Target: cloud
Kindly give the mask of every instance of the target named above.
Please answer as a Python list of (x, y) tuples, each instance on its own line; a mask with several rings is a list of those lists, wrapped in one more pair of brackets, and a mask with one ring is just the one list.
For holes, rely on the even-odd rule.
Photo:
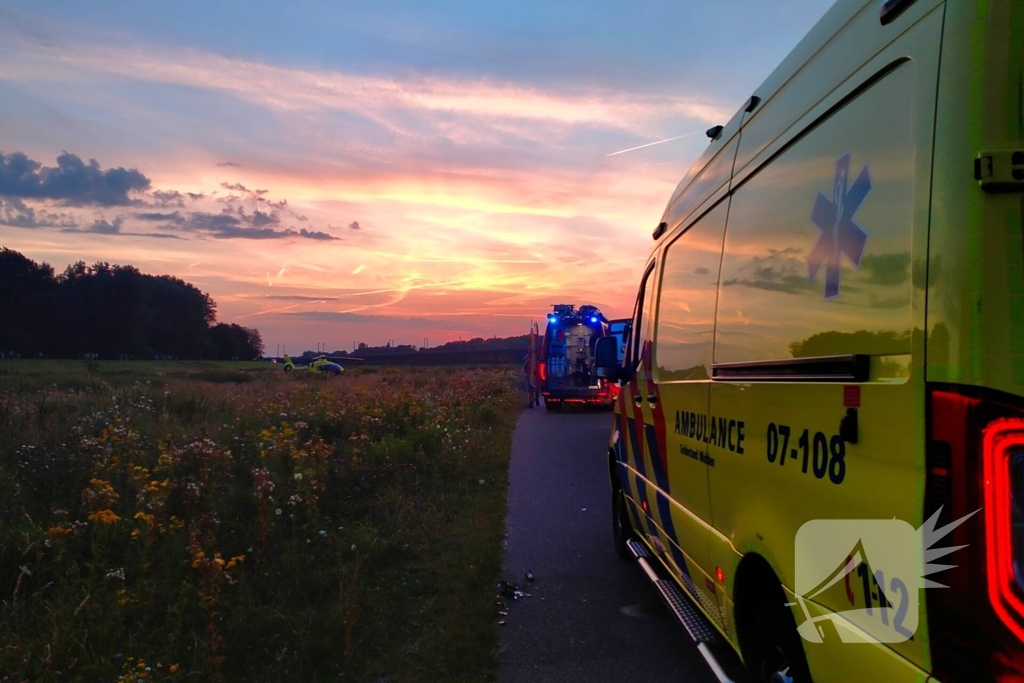
[(230, 161), (224, 162), (219, 162), (215, 165), (218, 167), (241, 167), (241, 165)]
[(335, 323), (355, 323), (371, 325), (379, 325), (383, 323), (395, 324), (396, 323), (413, 325), (418, 329), (450, 330), (452, 326), (451, 321), (445, 318), (432, 318), (370, 315), (348, 312), (314, 311), (303, 311), (299, 312), (281, 312), (281, 316)]
[(269, 213), (257, 210), (252, 214), (251, 221), (253, 226), (260, 227), (280, 224), (281, 220), (276, 212)]
[(163, 206), (173, 206), (184, 207), (184, 195), (177, 191), (155, 190), (151, 195), (158, 205)]
[(246, 193), (250, 195), (259, 196), (266, 194), (269, 190), (263, 189), (251, 190), (241, 183), (235, 183), (231, 184), (226, 182), (222, 182), (221, 185), (224, 189)]
[(140, 220), (163, 223), (160, 228), (167, 231), (179, 231), (205, 234), (212, 237), (225, 239), (234, 238), (259, 240), (274, 239), (282, 239), (295, 237), (320, 241), (336, 241), (341, 239), (325, 232), (305, 229), (297, 230), (292, 228), (276, 229), (268, 226), (278, 226), (282, 221), (275, 212), (268, 213), (259, 211), (247, 215), (242, 207), (234, 208), (227, 207), (219, 213), (190, 212), (186, 215), (178, 211), (170, 213), (138, 213), (134, 216)]
[(87, 228), (87, 232), (91, 232), (103, 234), (116, 234), (120, 233), (123, 222), (123, 218), (117, 217), (112, 222), (102, 219), (97, 219)]
[(352, 221), (348, 226), (350, 230), (358, 231), (362, 229), (358, 221)]
[(340, 238), (335, 237), (325, 232), (319, 231), (311, 231), (304, 228), (297, 233), (302, 237), (315, 240), (331, 241), (340, 240)]
[(901, 285), (910, 279), (910, 273), (911, 257), (909, 251), (900, 253), (874, 254), (865, 254), (860, 264), (861, 269), (871, 274), (867, 283), (889, 286)]
[(724, 280), (721, 286), (729, 287), (738, 285), (760, 290), (791, 294), (796, 294), (816, 289), (816, 285), (805, 276), (805, 263), (796, 257), (804, 251), (795, 247), (788, 247), (781, 250), (773, 248), (768, 248), (768, 256), (755, 256), (743, 263), (736, 264), (732, 272), (742, 271), (747, 277), (736, 277)]
[(7, 155), (0, 152), (0, 195), (25, 199), (50, 199), (74, 206), (93, 205), (108, 206), (127, 205), (133, 203), (129, 193), (147, 191), (150, 186), (150, 179), (137, 170), (120, 167), (103, 170), (93, 158), (86, 164), (76, 155), (65, 152), (58, 156), (56, 167), (47, 167), (18, 151)]
[(337, 300), (339, 297), (327, 296), (317, 296), (295, 295), (266, 295), (262, 298), (273, 300), (296, 301), (309, 301), (313, 302), (332, 301)]
[(36, 209), (29, 206), (19, 199), (15, 198), (9, 198), (0, 201), (0, 225), (25, 229), (52, 228), (73, 229), (78, 227), (77, 222), (68, 214), (51, 212), (44, 209)]
[(135, 218), (145, 221), (179, 223), (184, 220), (179, 212), (176, 211), (172, 213), (148, 212), (136, 213)]
[(410, 124), (410, 116), (427, 115), (448, 131), (449, 136), (487, 136), (506, 133), (515, 128), (512, 122), (596, 126), (634, 132), (657, 133), (665, 121), (686, 119), (708, 125), (728, 120), (736, 108), (710, 98), (660, 90), (643, 93), (607, 87), (582, 85), (549, 89), (508, 80), (417, 75), (404, 79), (328, 70), (281, 67), (250, 60), (232, 58), (201, 50), (172, 50), (79, 43), (64, 50), (41, 49), (31, 45), (18, 45), (5, 58), (5, 71), (9, 80), (54, 81), (80, 80), (84, 74), (104, 74), (224, 93), (275, 111), (354, 114), (400, 135), (416, 135), (416, 127)]

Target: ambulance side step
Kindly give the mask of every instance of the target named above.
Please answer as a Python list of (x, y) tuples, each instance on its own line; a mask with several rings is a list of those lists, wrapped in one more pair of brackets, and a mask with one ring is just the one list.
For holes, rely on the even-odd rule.
[(669, 579), (658, 579), (654, 584), (668, 607), (674, 614), (695, 643), (707, 642), (714, 645), (719, 639), (717, 632), (708, 622), (705, 616), (699, 610), (692, 601), (674, 581)]
[(720, 683), (741, 683), (747, 680), (741, 664), (734, 656), (726, 661), (728, 670), (722, 666), (716, 652), (728, 651), (728, 644), (724, 642), (714, 627), (694, 603), (692, 598), (672, 579), (662, 579), (652, 565), (653, 558), (647, 546), (634, 538), (626, 542), (629, 550), (659, 593), (669, 610), (676, 618), (693, 641), (709, 667)]

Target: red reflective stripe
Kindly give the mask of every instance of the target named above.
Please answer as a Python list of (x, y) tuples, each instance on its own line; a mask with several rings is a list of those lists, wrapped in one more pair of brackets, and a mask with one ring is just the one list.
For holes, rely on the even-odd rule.
[(652, 360), (653, 350), (653, 344), (648, 340), (644, 346), (643, 361), (647, 377), (648, 395), (656, 396), (656, 400), (652, 410), (653, 422), (658, 443), (658, 449), (665, 478), (664, 484), (666, 492), (670, 491), (666, 442), (667, 443), (665, 416), (658, 387), (653, 378), (653, 364)]

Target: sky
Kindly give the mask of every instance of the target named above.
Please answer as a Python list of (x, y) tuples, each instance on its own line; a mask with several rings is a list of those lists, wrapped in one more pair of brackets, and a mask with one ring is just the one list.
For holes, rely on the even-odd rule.
[[(610, 318), (629, 316), (654, 229), (674, 189), (707, 144), (705, 129), (726, 122), (832, 4), (830, 0), (474, 2), (201, 2), (148, 3), (0, 0), (0, 244), (61, 270), (76, 261), (130, 264), (144, 272), (179, 276), (215, 298), (219, 321), (259, 328), (267, 350), (350, 349), (355, 342), (434, 345), (461, 338), (522, 335), (556, 303), (595, 304)], [(670, 142), (615, 153), (670, 138)]]

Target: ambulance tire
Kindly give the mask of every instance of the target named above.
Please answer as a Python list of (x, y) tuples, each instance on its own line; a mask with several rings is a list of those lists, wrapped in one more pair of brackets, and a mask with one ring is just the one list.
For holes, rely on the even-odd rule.
[(748, 663), (752, 679), (756, 683), (813, 683), (800, 637), (791, 611), (782, 601), (765, 604), (753, 619), (753, 640)]
[(550, 412), (561, 411), (563, 405), (561, 400), (555, 400), (545, 399), (545, 406), (546, 410)]
[(612, 522), (614, 543), (616, 552), (623, 560), (632, 560), (633, 556), (627, 545), (627, 541), (634, 536), (633, 530), (629, 516), (624, 492), (616, 480), (613, 484), (612, 499)]

